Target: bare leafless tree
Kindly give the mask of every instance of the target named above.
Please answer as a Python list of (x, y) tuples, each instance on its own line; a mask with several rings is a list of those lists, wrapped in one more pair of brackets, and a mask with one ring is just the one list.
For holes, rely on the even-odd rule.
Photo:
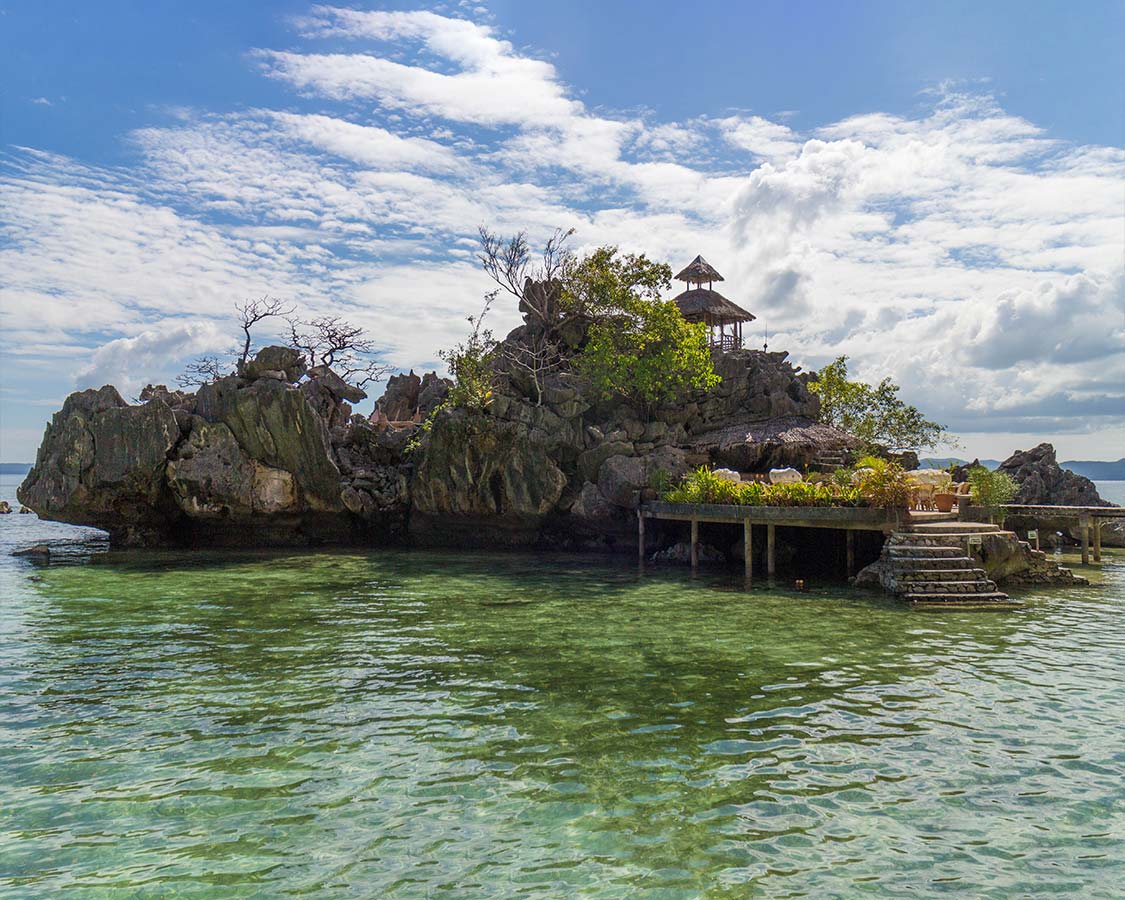
[(239, 315), (240, 325), (244, 335), (244, 341), (238, 360), (239, 371), (245, 365), (249, 356), (252, 343), (251, 330), (256, 324), (267, 318), (276, 317), (288, 318), (295, 311), (293, 306), (278, 298), (264, 296), (260, 298), (247, 300), (235, 307)]
[(536, 392), (535, 406), (540, 406), (543, 400), (544, 378), (560, 368), (564, 361), (557, 344), (549, 340), (547, 333), (542, 332), (529, 340), (524, 342), (503, 342), (498, 345), (501, 359), (510, 366), (527, 373)]
[(379, 361), (375, 342), (367, 336), (365, 330), (336, 316), (323, 316), (311, 320), (289, 319), (291, 345), (302, 353), (309, 368), (320, 365), (329, 367), (348, 382), (362, 388), (371, 382), (379, 380), (389, 371), (389, 367)]
[(223, 364), (217, 355), (205, 355), (186, 365), (184, 372), (175, 377), (177, 385), (184, 389), (193, 388), (216, 381), (224, 376)]
[(487, 274), (504, 290), (510, 293), (520, 301), (521, 309), (532, 312), (546, 325), (553, 325), (557, 312), (557, 294), (553, 291), (528, 291), (528, 284), (553, 282), (559, 278), (571, 256), (567, 243), (575, 229), (556, 229), (544, 246), (541, 259), (537, 265), (532, 265), (532, 256), (526, 233), (522, 230), (506, 239), (482, 226), (478, 227), (480, 247), (478, 258)]

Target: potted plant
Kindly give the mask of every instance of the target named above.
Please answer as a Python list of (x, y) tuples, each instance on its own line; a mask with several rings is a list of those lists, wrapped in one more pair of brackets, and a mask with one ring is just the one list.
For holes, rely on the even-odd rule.
[(951, 513), (956, 501), (956, 495), (947, 491), (941, 491), (933, 495), (933, 502), (938, 512), (947, 513)]

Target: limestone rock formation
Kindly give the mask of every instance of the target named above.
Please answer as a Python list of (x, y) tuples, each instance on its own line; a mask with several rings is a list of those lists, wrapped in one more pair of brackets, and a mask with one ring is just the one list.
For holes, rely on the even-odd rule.
[[(608, 548), (634, 539), (636, 506), (694, 466), (707, 464), (745, 471), (807, 466), (821, 453), (842, 454), (856, 444), (852, 437), (816, 422), (820, 400), (808, 390), (809, 375), (793, 367), (785, 354), (743, 350), (713, 354), (719, 385), (644, 416), (626, 402), (596, 397), (565, 365), (529, 381), (500, 365), (488, 408), (474, 411), (443, 407), (452, 383), (434, 373), (393, 375), (370, 418), (352, 412), (366, 394), (324, 365), (309, 369), (291, 347), (266, 347), (234, 374), (205, 385), (193, 394), (153, 384), (144, 389), (141, 405), (127, 405), (112, 387), (71, 395), (48, 429), (35, 466), (20, 490), (20, 500), (45, 517), (106, 528), (115, 544), (372, 542), (405, 538), (431, 544), (530, 545)], [(521, 341), (545, 326), (530, 313), (508, 340)], [(584, 339), (579, 328), (561, 344), (578, 345)]]
[[(1012, 504), (1073, 506), (1113, 506), (1100, 496), (1094, 483), (1089, 479), (1059, 466), (1053, 444), (1042, 443), (1029, 450), (1017, 452), (999, 465), (999, 470), (1008, 473), (1019, 485), (1019, 490)], [(1037, 517), (1033, 519), (1025, 516), (1010, 515), (1007, 520), (1009, 526), (1021, 531), (1037, 527), (1044, 543), (1050, 545), (1058, 543), (1060, 534), (1064, 536), (1062, 543), (1078, 543), (1082, 536), (1074, 519)], [(1102, 524), (1101, 541), (1106, 546), (1125, 547), (1125, 524), (1119, 520)]]
[(1029, 450), (1017, 452), (999, 465), (999, 470), (1012, 476), (1019, 485), (1019, 492), (1012, 502), (1017, 504), (1077, 506), (1107, 506), (1111, 504), (1101, 498), (1094, 483), (1087, 478), (1062, 468), (1058, 465), (1054, 448), (1050, 443), (1042, 443)]

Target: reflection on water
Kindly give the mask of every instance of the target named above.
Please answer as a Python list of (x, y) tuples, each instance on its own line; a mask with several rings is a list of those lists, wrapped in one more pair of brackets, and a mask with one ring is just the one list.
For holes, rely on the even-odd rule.
[(734, 590), (726, 573), (697, 579), (665, 571), (640, 577), (621, 560), (594, 564), (570, 558), (372, 552), (323, 554), (109, 554), (88, 565), (42, 566), (9, 558), (0, 561), (0, 895), (18, 897), (700, 898), (914, 896), (1116, 896), (1125, 876), (1122, 834), (1125, 556), (1112, 557), (1103, 586), (1023, 596), (1029, 607), (1015, 613), (914, 613), (865, 594)]

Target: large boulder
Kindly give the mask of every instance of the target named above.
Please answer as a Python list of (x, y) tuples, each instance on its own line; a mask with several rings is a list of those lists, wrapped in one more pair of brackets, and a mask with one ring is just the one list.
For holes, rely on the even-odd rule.
[(440, 414), (424, 445), (411, 486), (413, 507), (409, 530), (422, 540), (438, 542), (456, 532), (464, 542), (513, 544), (532, 543), (538, 539), (540, 526), (560, 498), (568, 480), (549, 455), (546, 443), (539, 441), (525, 425), (464, 410), (456, 410)]
[(267, 346), (258, 351), (253, 360), (248, 361), (242, 368), (241, 374), (249, 380), (265, 377), (272, 372), (281, 372), (288, 382), (296, 382), (305, 372), (304, 360), (300, 352), (293, 348), (282, 346)]
[[(1115, 505), (1102, 498), (1091, 480), (1059, 466), (1053, 446), (1049, 443), (1042, 443), (1027, 451), (1018, 451), (1001, 463), (998, 469), (1010, 475), (1020, 485), (1012, 504), (1054, 506), (1079, 506), (1094, 507)], [(1022, 532), (1034, 527), (1040, 530), (1042, 540), (1049, 544), (1056, 543), (1058, 534), (1065, 535), (1064, 541), (1077, 542), (1081, 540), (1080, 528), (1073, 518), (1016, 515), (1006, 516), (1006, 526)], [(1104, 521), (1101, 531), (1101, 542), (1107, 546), (1125, 546), (1125, 523), (1118, 521)]]
[(1052, 443), (1042, 443), (1027, 451), (1018, 451), (1000, 464), (998, 470), (1008, 474), (1019, 484), (1019, 490), (1012, 502), (1016, 504), (1074, 506), (1107, 506), (1112, 505), (1101, 498), (1095, 485), (1090, 479), (1059, 467)]
[(300, 507), (296, 479), (289, 471), (270, 467), (250, 458), (239, 445), (230, 429), (223, 423), (210, 423), (197, 418), (188, 439), (178, 447), (173, 459), (168, 462), (166, 472), (168, 484), (179, 507), (190, 517), (198, 519), (216, 519), (247, 522), (261, 516), (298, 512)]
[(142, 405), (128, 406), (112, 386), (72, 394), (48, 426), (35, 463), (18, 492), (19, 500), (43, 518), (103, 528), (120, 544), (147, 543), (153, 533), (164, 529), (175, 512), (167, 500), (163, 474), (167, 455), (180, 439), (180, 429), (173, 411), (162, 400), (154, 399)]
[(323, 387), (328, 393), (338, 400), (342, 400), (357, 404), (368, 396), (361, 388), (349, 384), (329, 367), (325, 365), (319, 365), (309, 369), (307, 373), (309, 379), (313, 380)]
[(245, 388), (234, 378), (225, 378), (201, 388), (197, 395), (198, 413), (210, 422), (221, 422), (229, 428), (238, 444), (249, 456), (271, 468), (285, 470), (293, 475), (302, 494), (302, 500), (309, 509), (325, 512), (342, 510), (339, 470), (332, 458), (328, 429), (325, 422), (314, 410), (300, 389), (269, 379), (259, 379)]

